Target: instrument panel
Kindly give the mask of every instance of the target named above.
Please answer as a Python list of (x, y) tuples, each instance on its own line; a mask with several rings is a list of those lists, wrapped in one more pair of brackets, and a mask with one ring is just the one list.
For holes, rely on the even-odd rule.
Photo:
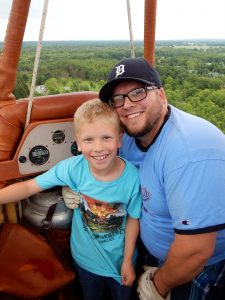
[(53, 166), (58, 162), (69, 157), (79, 155), (80, 153), (77, 148), (76, 142), (74, 140), (74, 126), (72, 121), (70, 122), (50, 123), (42, 124), (38, 125), (31, 130), (27, 136), (20, 150), (18, 157), (19, 171), (21, 175), (36, 173), (46, 171)]

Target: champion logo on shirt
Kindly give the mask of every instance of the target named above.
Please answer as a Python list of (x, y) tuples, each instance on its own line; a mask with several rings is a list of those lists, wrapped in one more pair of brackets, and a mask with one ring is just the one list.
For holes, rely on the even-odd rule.
[(150, 200), (151, 196), (151, 193), (145, 188), (141, 188), (141, 193), (143, 201), (146, 201)]
[(191, 223), (191, 221), (189, 220), (181, 220), (181, 222), (180, 220), (181, 224), (186, 225), (190, 225)]

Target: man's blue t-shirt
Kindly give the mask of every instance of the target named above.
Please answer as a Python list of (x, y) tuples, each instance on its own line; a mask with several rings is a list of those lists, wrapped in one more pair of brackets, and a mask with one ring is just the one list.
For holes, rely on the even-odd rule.
[(143, 203), (140, 224), (140, 232), (141, 238), (150, 253), (161, 260), (165, 260), (168, 251), (174, 239), (175, 233), (180, 234), (195, 234), (216, 231), (218, 231), (214, 255), (209, 259), (208, 264), (213, 264), (225, 258), (225, 135), (217, 128), (212, 124), (200, 118), (181, 111), (171, 106), (171, 113), (168, 119), (165, 123), (156, 139), (148, 149), (142, 149), (137, 143), (134, 138), (124, 135), (122, 147), (120, 151), (120, 155), (136, 165), (139, 169)]
[(72, 190), (80, 192), (81, 196), (81, 203), (79, 209), (75, 209), (72, 222), (71, 243), (71, 249), (72, 255), (76, 263), (81, 267), (95, 274), (110, 277), (114, 277), (118, 282), (122, 282), (120, 272), (124, 251), (124, 239), (125, 227), (127, 215), (136, 219), (140, 217), (141, 207), (141, 201), (140, 186), (137, 168), (127, 161), (125, 161), (126, 166), (121, 176), (110, 182), (105, 182), (97, 180), (91, 174), (87, 160), (81, 155), (62, 161), (45, 173), (35, 178), (37, 183), (42, 189), (46, 189), (56, 186), (69, 186)]

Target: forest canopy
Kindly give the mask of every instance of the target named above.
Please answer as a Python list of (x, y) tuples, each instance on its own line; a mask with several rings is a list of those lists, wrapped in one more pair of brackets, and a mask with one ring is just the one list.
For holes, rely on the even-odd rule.
[[(213, 123), (225, 132), (225, 40), (216, 41), (211, 40), (207, 41), (156, 41), (155, 66), (159, 73), (163, 83), (169, 103), (186, 111), (205, 118)], [(112, 66), (121, 59), (125, 57), (130, 57), (130, 47), (128, 41), (67, 41), (63, 42), (43, 42), (36, 86), (37, 84), (35, 95), (66, 93), (77, 91), (86, 90), (98, 91), (107, 79), (107, 75)], [(18, 70), (16, 87), (14, 93), (17, 99), (29, 97), (29, 95), (37, 42), (24, 42)], [(135, 41), (135, 57), (143, 57), (143, 41)]]

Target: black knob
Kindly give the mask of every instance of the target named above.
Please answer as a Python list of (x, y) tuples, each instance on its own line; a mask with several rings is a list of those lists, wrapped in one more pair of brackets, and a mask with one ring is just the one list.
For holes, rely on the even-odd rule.
[(25, 163), (27, 159), (25, 156), (20, 156), (19, 159), (20, 164), (21, 163)]

